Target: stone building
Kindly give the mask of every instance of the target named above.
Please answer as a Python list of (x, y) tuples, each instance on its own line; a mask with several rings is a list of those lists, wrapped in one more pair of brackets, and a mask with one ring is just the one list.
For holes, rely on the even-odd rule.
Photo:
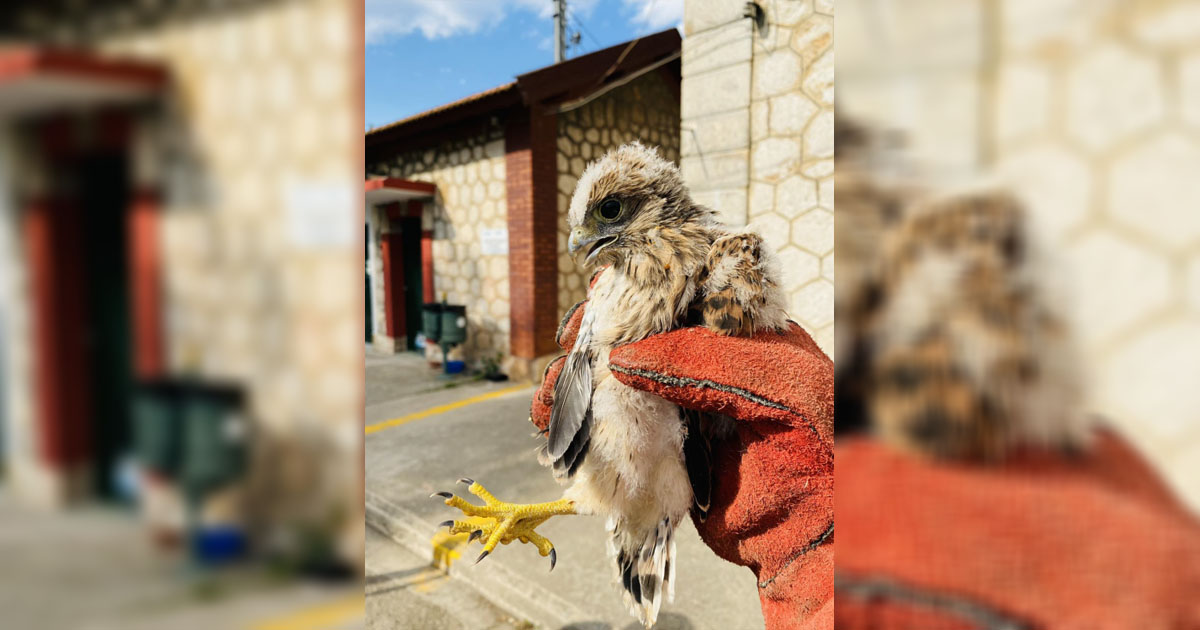
[(1035, 0), (924, 0), (915, 11), (911, 2), (848, 0), (838, 6), (840, 109), (856, 119), (903, 134), (905, 156), (923, 177), (951, 187), (983, 176), (1012, 190), (1027, 204), (1046, 263), (1042, 272), (1072, 320), (1084, 353), (1081, 368), (1091, 379), (1088, 412), (1096, 412), (1142, 450), (1193, 507), (1200, 506), (1200, 390), (1194, 386), (1200, 367), (1200, 192), (1195, 180), (1200, 168), (1200, 13), (1194, 0), (1147, 2), (1070, 2)]
[(808, 329), (822, 349), (833, 355), (833, 213), (834, 202), (833, 169), (834, 65), (832, 0), (778, 0), (744, 4), (719, 0), (686, 0), (684, 7), (684, 39), (682, 49), (681, 168), (696, 200), (717, 210), (729, 225), (753, 225), (776, 250), (782, 263), (791, 317)]
[(667, 159), (678, 160), (680, 36), (671, 29), (524, 74), (510, 83), (367, 132), (366, 137), (369, 327), (374, 347), (390, 352), (413, 347), (421, 302), (444, 300), (467, 307), (468, 331), (465, 354), (471, 362), (501, 355), (514, 376), (541, 376), (534, 363), (560, 352), (553, 339), (561, 316), (586, 294), (586, 277), (568, 256), (566, 210), (571, 193), (586, 164), (610, 149), (635, 139), (657, 147)]
[[(118, 471), (135, 450), (130, 422), (134, 386), (149, 380), (180, 377), (232, 384), (243, 393), (253, 447), (249, 475), (225, 497), (248, 510), (225, 515), (266, 538), (306, 522), (330, 526), (329, 513), (343, 514), (341, 548), (352, 558), (362, 536), (360, 486), (362, 391), (358, 270), (361, 103), (352, 68), (361, 63), (362, 10), (339, 0), (254, 0), (233, 3), (39, 2), (21, 0), (0, 6), (0, 36), (12, 45), (0, 50), (0, 317), (0, 429), (5, 486), (15, 499), (51, 506), (121, 494)], [(170, 492), (147, 476), (139, 490), (170, 502)]]

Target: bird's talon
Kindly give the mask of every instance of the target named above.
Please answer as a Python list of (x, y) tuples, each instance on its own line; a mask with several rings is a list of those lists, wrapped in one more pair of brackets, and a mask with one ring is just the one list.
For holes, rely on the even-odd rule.
[(445, 527), (452, 529), (454, 525), (454, 521), (453, 520), (450, 520), (439, 523), (438, 528)]
[(490, 552), (486, 550), (481, 553), (481, 554), (477, 559), (474, 564), (478, 564), (481, 561), (487, 556), (488, 556)]
[(453, 497), (452, 493), (444, 491), (440, 491), (434, 493), (430, 495), (430, 498), (439, 497), (446, 499), (449, 499)]
[(550, 571), (554, 570), (556, 563), (556, 550), (552, 547), (549, 553), (550, 561)]
[(474, 482), (472, 479), (463, 477), (465, 478), (459, 478), (456, 482), (464, 484), (468, 486), (472, 485)]
[(527, 504), (511, 504), (498, 500), (476, 481), (463, 477), (459, 482), (469, 484), (468, 491), (483, 500), (483, 505), (474, 504), (461, 497), (448, 492), (440, 492), (433, 495), (444, 497), (446, 505), (459, 509), (471, 519), (464, 521), (448, 521), (442, 525), (450, 526), (450, 534), (469, 534), (467, 544), (479, 540), (483, 545), (483, 554), (477, 559), (476, 564), (493, 551), (499, 543), (507, 545), (514, 541), (535, 545), (542, 557), (552, 553), (552, 544), (534, 530), (551, 516), (576, 513), (573, 502), (563, 499), (547, 503)]

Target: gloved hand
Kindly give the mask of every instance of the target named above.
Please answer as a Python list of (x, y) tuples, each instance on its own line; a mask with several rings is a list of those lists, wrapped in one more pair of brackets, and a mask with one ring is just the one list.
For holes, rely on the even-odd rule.
[(1150, 468), (1115, 433), (1101, 432), (1088, 452), (1075, 454), (1032, 449), (1012, 455), (999, 466), (949, 464), (898, 452), (874, 440), (859, 437), (837, 443), (837, 523), (843, 541), (837, 559), (837, 629), (846, 630), (1005, 628), (1051, 628), (1100, 630), (1200, 628), (1200, 522), (1176, 501)]
[[(626, 385), (648, 391), (684, 407), (726, 415), (737, 420), (737, 433), (713, 445), (715, 480), (710, 511), (703, 521), (693, 512), (693, 520), (704, 542), (725, 560), (751, 568), (756, 575), (764, 619), (769, 630), (828, 629), (833, 625), (833, 364), (804, 330), (794, 323), (786, 333), (760, 333), (752, 338), (724, 337), (700, 327), (679, 329), (614, 349), (609, 358), (612, 374)], [(565, 359), (552, 361), (533, 400), (530, 419), (543, 431), (548, 426), (555, 382)], [(587, 302), (574, 307), (563, 320), (556, 342), (566, 351), (572, 347)]]

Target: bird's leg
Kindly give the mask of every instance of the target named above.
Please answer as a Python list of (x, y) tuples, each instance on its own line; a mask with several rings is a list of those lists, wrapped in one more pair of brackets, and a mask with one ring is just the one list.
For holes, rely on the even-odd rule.
[(467, 490), (484, 501), (484, 506), (477, 505), (449, 492), (439, 492), (432, 495), (444, 498), (446, 505), (459, 509), (467, 516), (476, 517), (470, 521), (446, 521), (440, 525), (448, 527), (451, 534), (470, 533), (469, 542), (479, 539), (483, 539), (483, 550), (476, 563), (491, 553), (498, 544), (508, 544), (514, 540), (535, 545), (542, 556), (550, 556), (552, 571), (556, 561), (556, 554), (553, 544), (534, 530), (552, 516), (577, 513), (574, 502), (565, 498), (550, 502), (530, 504), (516, 504), (503, 502), (497, 499), (480, 484), (470, 479), (460, 479), (459, 482), (469, 485)]

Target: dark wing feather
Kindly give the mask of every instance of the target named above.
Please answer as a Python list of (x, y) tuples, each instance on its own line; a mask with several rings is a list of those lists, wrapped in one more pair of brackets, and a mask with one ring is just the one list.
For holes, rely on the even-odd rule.
[(561, 458), (553, 461), (553, 471), (557, 477), (571, 478), (584, 460), (590, 444), (590, 436), (592, 420), (592, 412), (590, 407), (585, 415), (584, 421), (574, 436), (567, 450)]
[(684, 444), (684, 459), (693, 491), (693, 506), (702, 522), (706, 519), (710, 508), (713, 477), (710, 437), (702, 426), (702, 412), (686, 409), (680, 409), (687, 427), (687, 432)]
[(577, 435), (586, 422), (591, 403), (592, 389), (592, 375), (591, 360), (588, 352), (573, 350), (568, 356), (563, 368), (555, 384), (549, 429), (547, 451), (553, 461), (558, 461), (566, 454)]

